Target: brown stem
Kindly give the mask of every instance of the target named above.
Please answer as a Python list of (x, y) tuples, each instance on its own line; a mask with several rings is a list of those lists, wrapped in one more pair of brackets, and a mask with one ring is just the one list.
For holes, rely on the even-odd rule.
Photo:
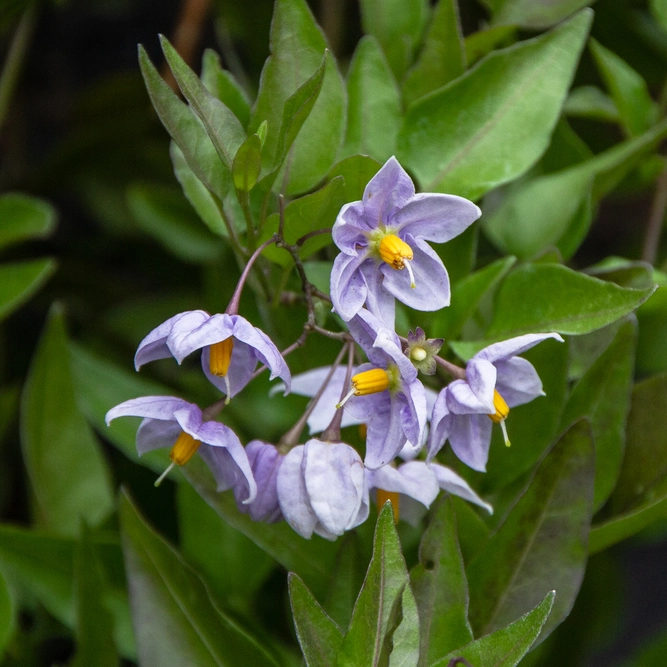
[(436, 355), (434, 358), (437, 364), (444, 368), (449, 375), (456, 379), (466, 380), (466, 374), (465, 369), (455, 365), (439, 356)]
[(330, 228), (325, 228), (317, 230), (312, 231), (302, 236), (296, 240), (295, 245), (302, 246), (307, 240), (311, 238), (319, 235), (331, 233), (332, 228), (328, 227)]
[(642, 260), (651, 264), (655, 264), (667, 207), (667, 164), (657, 180), (656, 187), (646, 230), (642, 254)]
[(277, 242), (277, 237), (274, 236), (263, 243), (258, 247), (248, 261), (243, 271), (225, 313), (230, 315), (234, 315), (238, 313), (241, 294), (249, 273), (254, 263), (264, 249), (269, 245)]
[[(320, 436), (323, 441), (330, 442), (341, 442), (340, 430), (342, 421), (343, 409), (336, 409), (334, 416), (331, 422), (325, 430)], [(354, 342), (350, 340), (347, 345), (348, 357), (347, 371), (339, 402), (343, 401), (347, 393), (347, 390), (350, 385), (351, 381), (354, 364)]]

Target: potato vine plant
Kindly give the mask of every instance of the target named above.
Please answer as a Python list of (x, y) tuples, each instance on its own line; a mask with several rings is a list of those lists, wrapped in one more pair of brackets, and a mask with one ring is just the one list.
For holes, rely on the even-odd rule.
[[(657, 417), (667, 394), (667, 369), (643, 342), (664, 334), (667, 307), (656, 287), (667, 280), (657, 267), (667, 188), (661, 142), (667, 134), (664, 104), (655, 102), (639, 72), (588, 34), (595, 16), (585, 3), (488, 2), (491, 24), (462, 38), (457, 2), (361, 0), (362, 36), (344, 76), (305, 0), (276, 0), (266, 60), (254, 101), (212, 50), (206, 50), (198, 76), (166, 37), (159, 37), (170, 79), (139, 46), (139, 67), (154, 110), (171, 138), (170, 161), (185, 198), (225, 254), (221, 292), (230, 298), (216, 313), (196, 304), (150, 321), (133, 357), (138, 376), (78, 344), (68, 344), (62, 308), (53, 307), (22, 394), (22, 447), (43, 532), (0, 525), (0, 615), (11, 629), (27, 591), (76, 634), (75, 665), (118, 664), (121, 658), (145, 665), (258, 665), (476, 667), (557, 664), (560, 626), (575, 607), (589, 557), (639, 532), (664, 514), (667, 430)], [(614, 256), (584, 270), (573, 269), (603, 197), (628, 187), (656, 189), (641, 261)], [(121, 489), (115, 506), (109, 472), (91, 427), (137, 464), (152, 471), (140, 495), (176, 489), (180, 551), (150, 525), (133, 490)], [(34, 223), (44, 205), (15, 194), (0, 196), (0, 212), (27, 228), (16, 239), (49, 232), (53, 222)], [(289, 598), (295, 637), (255, 614), (257, 599), (271, 596), (270, 576), (277, 577)], [(616, 126), (622, 139), (594, 153), (572, 128), (579, 117)], [(591, 60), (606, 90), (573, 82), (582, 57)], [(159, 193), (133, 189), (127, 200), (139, 216), (160, 201)], [(7, 308), (19, 306), (48, 276), (30, 274)], [(666, 7), (655, 1), (653, 26), (667, 35)], [(70, 453), (49, 459), (49, 436), (59, 451), (67, 440)], [(66, 473), (52, 480), (52, 460)]]

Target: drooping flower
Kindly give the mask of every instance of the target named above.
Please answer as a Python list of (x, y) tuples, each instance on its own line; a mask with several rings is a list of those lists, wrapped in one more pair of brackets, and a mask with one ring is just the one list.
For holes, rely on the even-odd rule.
[(362, 200), (347, 204), (341, 209), (333, 228), (333, 240), (341, 251), (334, 263), (331, 278), (331, 293), (334, 309), (346, 321), (350, 320), (364, 305), (389, 326), (393, 325), (394, 297), (413, 308), (424, 311), (437, 310), (450, 304), (450, 288), (447, 272), (440, 259), (426, 241), (443, 243), (457, 236), (481, 215), (480, 209), (470, 201), (454, 195), (431, 193), (416, 194), (413, 182), (396, 159), (392, 156), (366, 186)]
[(266, 334), (239, 315), (226, 313), (211, 315), (201, 309), (177, 314), (154, 329), (140, 343), (135, 356), (135, 366), (137, 370), (147, 362), (172, 356), (180, 363), (192, 352), (202, 348), (202, 367), (209, 380), (230, 398), (243, 389), (249, 381), (259, 361), (271, 370), (271, 380), (278, 376), (284, 380), (287, 394), (290, 386), (290, 372), (280, 352)]
[(235, 487), (241, 478), (248, 492), (242, 503), (252, 503), (257, 493), (257, 488), (246, 452), (235, 433), (222, 423), (205, 419), (199, 407), (182, 399), (168, 396), (147, 396), (126, 401), (109, 410), (104, 418), (108, 426), (113, 419), (123, 416), (135, 416), (144, 418), (137, 431), (136, 443), (139, 455), (163, 447), (171, 447), (169, 455), (172, 463), (155, 484), (160, 482), (174, 465), (184, 466), (197, 451), (210, 468), (220, 491)]
[(433, 409), (428, 444), (428, 456), (431, 461), (448, 439), (458, 458), (475, 470), (485, 471), (492, 432), (492, 423), (499, 423), (503, 430), (505, 441), (509, 445), (505, 424), (510, 408), (527, 403), (544, 394), (541, 381), (535, 369), (530, 362), (517, 356), (546, 339), (552, 338), (562, 342), (562, 337), (556, 333), (523, 335), (490, 345), (473, 356), (466, 365), (466, 378), (453, 381), (440, 392)]
[(298, 534), (307, 539), (314, 533), (331, 540), (363, 522), (368, 517), (368, 505), (361, 505), (364, 498), (364, 467), (361, 458), (353, 448), (342, 442), (328, 442), (313, 438), (289, 451), (279, 468), (277, 478), (277, 492), (281, 510), (285, 519)]

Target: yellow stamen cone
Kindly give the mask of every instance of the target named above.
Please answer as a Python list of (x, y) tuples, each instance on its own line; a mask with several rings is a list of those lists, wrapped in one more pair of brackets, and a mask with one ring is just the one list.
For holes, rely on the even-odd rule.
[(210, 355), (210, 361), (209, 366), (211, 374), (218, 376), (226, 376), (229, 369), (233, 347), (233, 337), (230, 337), (222, 341), (212, 344), (209, 351)]
[(411, 247), (396, 235), (390, 234), (382, 238), (379, 248), (379, 252), (381, 259), (395, 269), (400, 270), (405, 267), (405, 260), (413, 260), (413, 252)]
[(394, 492), (386, 491), (382, 489), (378, 489), (376, 498), (377, 506), (380, 511), (387, 501), (391, 502), (394, 518), (394, 522), (398, 524), (399, 518), (399, 492)]
[(496, 411), (495, 413), (489, 415), (490, 419), (495, 423), (500, 423), (508, 417), (510, 410), (507, 404), (498, 391), (494, 389), (494, 407)]
[(388, 388), (390, 379), (388, 373), (384, 369), (376, 368), (359, 373), (352, 377), (351, 381), (354, 389), (354, 395), (359, 396), (382, 392)]
[(171, 450), (169, 456), (174, 463), (181, 466), (188, 462), (196, 452), (201, 445), (201, 441), (195, 439), (190, 435), (185, 432), (181, 432)]

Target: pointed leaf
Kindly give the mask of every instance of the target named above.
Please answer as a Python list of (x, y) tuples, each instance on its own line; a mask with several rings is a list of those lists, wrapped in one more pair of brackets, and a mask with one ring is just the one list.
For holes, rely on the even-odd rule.
[(518, 177), (532, 166), (546, 149), (575, 70), (592, 18), (591, 11), (583, 11), (547, 34), (492, 54), (470, 71), (441, 90), (414, 104), (408, 111), (398, 139), (398, 159), (412, 171), (425, 191), (449, 192), (475, 199), (494, 187)]
[(601, 507), (613, 490), (619, 475), (625, 446), (625, 433), (626, 421), (630, 407), (630, 396), (633, 382), (634, 354), (636, 343), (636, 323), (627, 320), (619, 329), (614, 339), (607, 349), (593, 364), (575, 386), (566, 404), (561, 423), (565, 427), (585, 416), (590, 422), (596, 450), (596, 461), (594, 511)]
[(202, 59), (202, 67), (201, 80), (207, 90), (224, 104), (238, 119), (244, 129), (248, 124), (250, 117), (250, 103), (245, 91), (230, 72), (222, 68), (219, 55), (211, 49), (205, 49)]
[(500, 48), (509, 46), (517, 41), (517, 27), (513, 25), (497, 25), (476, 32), (466, 36), (464, 43), (466, 60), (469, 67), (493, 51)]
[(378, 518), (374, 542), (373, 557), (369, 566), (365, 581), (355, 605), (353, 616), (338, 657), (337, 666), (378, 665), (382, 654), (388, 655), (390, 651), (385, 643), (391, 641), (395, 627), (392, 627), (392, 620), (396, 622), (395, 609), (396, 605), (400, 605), (404, 590), (408, 583), (408, 575), (394, 523), (394, 517), (390, 503), (386, 503)]
[(179, 98), (162, 79), (142, 46), (139, 46), (139, 63), (150, 98), (161, 121), (184, 155), (187, 163), (194, 173), (210, 192), (214, 193), (221, 201), (226, 196), (231, 180), (230, 171), (221, 160), (213, 144), (204, 127), (194, 112), (184, 103)]
[(227, 168), (231, 168), (234, 155), (247, 136), (236, 116), (229, 110), (225, 104), (211, 94), (197, 76), (190, 68), (164, 36), (159, 36), (163, 52), (177, 83), (183, 94), (203, 124), (220, 158)]
[(42, 259), (38, 260), (12, 263), (0, 265), (0, 320), (11, 314), (36, 293), (55, 271), (56, 266), (54, 261), (50, 259)]
[(102, 570), (88, 530), (84, 529), (74, 555), (74, 593), (76, 608), (76, 653), (70, 667), (88, 667), (92, 665), (99, 667), (114, 667), (118, 665), (119, 659), (113, 639), (113, 618), (102, 602), (105, 591)]
[(265, 650), (230, 618), (224, 614), (210, 596), (204, 584), (192, 568), (183, 561), (179, 554), (149, 527), (138, 514), (127, 495), (123, 493), (120, 499), (120, 515), (124, 550), (129, 580), (131, 605), (137, 636), (139, 663), (145, 666), (180, 667), (185, 664), (213, 667), (247, 665), (277, 665)]
[(66, 535), (77, 535), (82, 518), (92, 525), (98, 525), (111, 513), (113, 506), (109, 473), (95, 437), (77, 407), (68, 360), (67, 338), (62, 311), (56, 306), (51, 312), (33, 360), (22, 398), (21, 419), (21, 444), (33, 491), (40, 521), (52, 531)]
[(261, 142), (260, 137), (256, 134), (251, 134), (239, 148), (233, 160), (232, 173), (234, 184), (237, 189), (246, 192), (250, 191), (256, 183), (261, 170)]
[(416, 601), (410, 586), (406, 585), (403, 590), (400, 602), (400, 609), (396, 606), (396, 611), (400, 613), (400, 618), (396, 620), (397, 626), (393, 632), (389, 648), (389, 667), (417, 667), (420, 654), (420, 620)]
[(384, 162), (395, 153), (396, 139), (401, 121), (401, 106), (400, 95), (396, 82), (377, 41), (373, 37), (365, 36), (358, 44), (351, 62), (347, 80), (348, 108), (347, 131), (340, 157), (356, 154), (363, 154)]
[(297, 635), (306, 663), (307, 667), (318, 667), (326, 665), (334, 665), (343, 640), (343, 635), (338, 627), (322, 608), (299, 577), (291, 572), (288, 577), (289, 592), (293, 618)]
[(590, 428), (586, 422), (580, 421), (567, 431), (543, 460), (527, 490), (512, 509), (504, 522), (486, 544), (483, 551), (468, 566), (467, 573), (470, 590), (470, 623), (477, 634), (483, 634), (502, 628), (514, 618), (530, 609), (550, 590), (555, 590), (558, 595), (553, 613), (542, 632), (543, 639), (568, 615), (580, 587), (586, 563), (588, 535), (592, 510), (594, 473), (594, 451)]
[(433, 509), (431, 519), (420, 544), (419, 563), (410, 571), (410, 583), (418, 604), (421, 636), (420, 665), (430, 665), (437, 659), (451, 651), (472, 641), (473, 635), (468, 620), (468, 588), (462, 556), (458, 545), (456, 517), (451, 498), (443, 497)]
[(477, 640), (460, 649), (453, 651), (435, 663), (430, 667), (448, 667), (451, 661), (458, 657), (463, 658), (476, 667), (515, 667), (529, 650), (545, 624), (551, 611), (556, 593), (552, 590), (537, 607), (506, 627), (496, 631)]
[[(287, 194), (304, 192), (316, 185), (331, 168), (343, 137), (346, 105), (344, 86), (331, 53), (325, 54), (326, 42), (307, 5), (305, 0), (278, 0), (275, 5), (270, 41), (271, 55), (267, 60), (261, 75), (259, 92), (250, 123), (250, 131), (254, 132), (263, 120), (268, 121), (268, 132), (263, 151), (264, 172), (269, 172), (282, 162), (287, 151), (293, 144), (286, 189)], [(321, 64), (325, 55), (323, 80), (318, 81)]]
[(591, 85), (577, 87), (572, 89), (564, 105), (563, 110), (566, 115), (578, 117), (590, 118), (607, 122), (619, 122), (620, 118), (619, 113), (612, 99), (600, 89)]
[(0, 219), (2, 223), (0, 230), (0, 248), (4, 248), (10, 245), (32, 238), (42, 238), (50, 235), (55, 227), (57, 215), (55, 209), (46, 201), (16, 192), (14, 193), (7, 193), (0, 196)]
[(440, 0), (435, 9), (421, 52), (417, 61), (407, 74), (403, 83), (403, 96), (408, 105), (423, 96), (443, 86), (463, 74), (466, 68), (465, 52), (461, 29), (457, 2), (453, 0)]
[(575, 12), (594, 3), (594, 0), (493, 0), (493, 24), (508, 24), (531, 29), (543, 29), (555, 25)]

